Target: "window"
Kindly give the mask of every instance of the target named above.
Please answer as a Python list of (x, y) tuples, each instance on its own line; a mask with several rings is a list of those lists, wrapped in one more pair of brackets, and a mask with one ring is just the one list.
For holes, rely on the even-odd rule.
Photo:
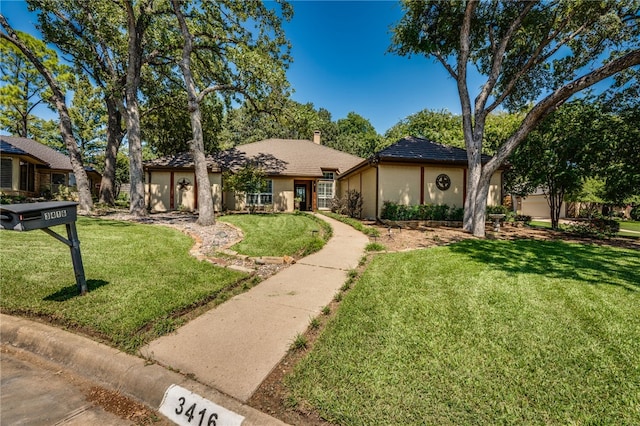
[(331, 201), (334, 197), (334, 180), (322, 180), (317, 182), (317, 189), (318, 209), (329, 209)]
[(20, 161), (20, 190), (25, 191), (34, 192), (35, 180), (35, 165), (24, 161)]
[(265, 206), (273, 204), (273, 199), (272, 180), (266, 180), (266, 187), (264, 191), (265, 192), (248, 194), (246, 196), (246, 204), (252, 206)]
[(323, 171), (323, 179), (329, 180), (333, 180), (336, 178), (334, 177), (335, 173), (333, 172), (332, 172)]
[(13, 189), (13, 160), (10, 158), (2, 158), (0, 161), (0, 187), (4, 188)]

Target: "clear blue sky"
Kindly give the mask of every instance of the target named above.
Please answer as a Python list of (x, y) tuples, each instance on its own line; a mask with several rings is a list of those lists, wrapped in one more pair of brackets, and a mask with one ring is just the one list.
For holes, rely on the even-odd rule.
[[(426, 108), (439, 110), (446, 109), (458, 114), (460, 110), (455, 83), (439, 64), (425, 58), (415, 56), (410, 59), (387, 53), (391, 39), (390, 28), (400, 20), (402, 11), (398, 1), (317, 1), (293, 0), (294, 16), (290, 22), (285, 24), (285, 31), (292, 44), (293, 61), (288, 72), (288, 78), (294, 90), (293, 99), (302, 103), (312, 102), (316, 108), (323, 107), (331, 112), (333, 120), (344, 118), (351, 110), (370, 120), (379, 133), (383, 133), (400, 120), (411, 114)], [(28, 15), (25, 2), (20, 0), (0, 0), (0, 9), (11, 25), (20, 30), (34, 33), (35, 16)]]

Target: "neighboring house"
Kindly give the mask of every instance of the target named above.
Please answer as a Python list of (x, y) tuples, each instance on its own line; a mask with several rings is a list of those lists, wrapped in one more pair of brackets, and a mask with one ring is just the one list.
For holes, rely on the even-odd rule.
[[(75, 187), (75, 178), (69, 157), (49, 147), (34, 140), (21, 137), (0, 135), (0, 192), (9, 195), (17, 195), (29, 197), (35, 197), (54, 194), (59, 191), (61, 187)], [(85, 167), (93, 194), (97, 193), (101, 177), (99, 173), (90, 167)]]
[[(550, 207), (544, 192), (542, 189), (538, 188), (535, 192), (525, 197), (517, 197), (517, 212), (522, 215), (529, 216), (533, 218), (540, 218), (549, 219), (551, 216)], [(566, 202), (563, 202), (561, 207), (559, 219), (566, 218), (567, 214), (568, 206)]]
[[(385, 201), (406, 205), (430, 204), (463, 207), (466, 194), (468, 160), (466, 150), (439, 144), (427, 139), (407, 136), (340, 175), (339, 182), (342, 193), (355, 189), (363, 195), (363, 218), (379, 218)], [(503, 198), (502, 170), (500, 169), (492, 175), (488, 197), (488, 205), (500, 205)], [(491, 157), (482, 155), (482, 163), (487, 162)]]
[[(315, 132), (314, 140), (270, 139), (239, 146), (207, 157), (209, 177), (215, 210), (243, 210), (249, 205), (275, 211), (293, 211), (296, 207), (303, 211), (329, 209), (331, 200), (338, 193), (337, 180), (343, 172), (362, 162), (362, 158), (321, 145), (319, 132)], [(146, 180), (147, 206), (152, 211), (163, 211), (179, 209), (194, 210), (198, 207), (197, 190), (192, 157), (189, 153), (182, 153), (177, 155), (146, 161), (144, 165)], [(266, 173), (267, 185), (265, 192), (258, 194), (232, 194), (223, 191), (223, 172), (228, 170), (233, 171), (249, 163), (259, 166)]]

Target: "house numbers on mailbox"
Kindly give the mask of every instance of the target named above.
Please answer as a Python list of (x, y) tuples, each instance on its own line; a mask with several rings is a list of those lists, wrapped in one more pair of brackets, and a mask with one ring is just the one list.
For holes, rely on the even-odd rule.
[(450, 177), (446, 174), (439, 174), (436, 178), (436, 184), (437, 188), (443, 191), (445, 191), (449, 189), (451, 185), (451, 181)]

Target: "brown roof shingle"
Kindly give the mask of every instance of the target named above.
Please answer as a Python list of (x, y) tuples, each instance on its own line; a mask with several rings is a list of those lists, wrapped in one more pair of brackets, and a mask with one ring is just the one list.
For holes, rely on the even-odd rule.
[[(209, 168), (213, 171), (232, 170), (250, 162), (259, 166), (269, 175), (297, 176), (302, 177), (322, 177), (324, 170), (334, 170), (340, 173), (349, 169), (360, 163), (364, 159), (307, 140), (291, 139), (269, 139), (240, 146), (207, 157)], [(168, 156), (145, 162), (145, 167), (156, 168), (193, 168), (192, 156), (188, 153), (182, 153), (177, 155)]]
[(1, 140), (23, 151), (47, 164), (51, 169), (68, 170), (72, 170), (71, 162), (68, 156), (59, 152), (48, 146), (31, 139), (15, 136), (0, 135)]

